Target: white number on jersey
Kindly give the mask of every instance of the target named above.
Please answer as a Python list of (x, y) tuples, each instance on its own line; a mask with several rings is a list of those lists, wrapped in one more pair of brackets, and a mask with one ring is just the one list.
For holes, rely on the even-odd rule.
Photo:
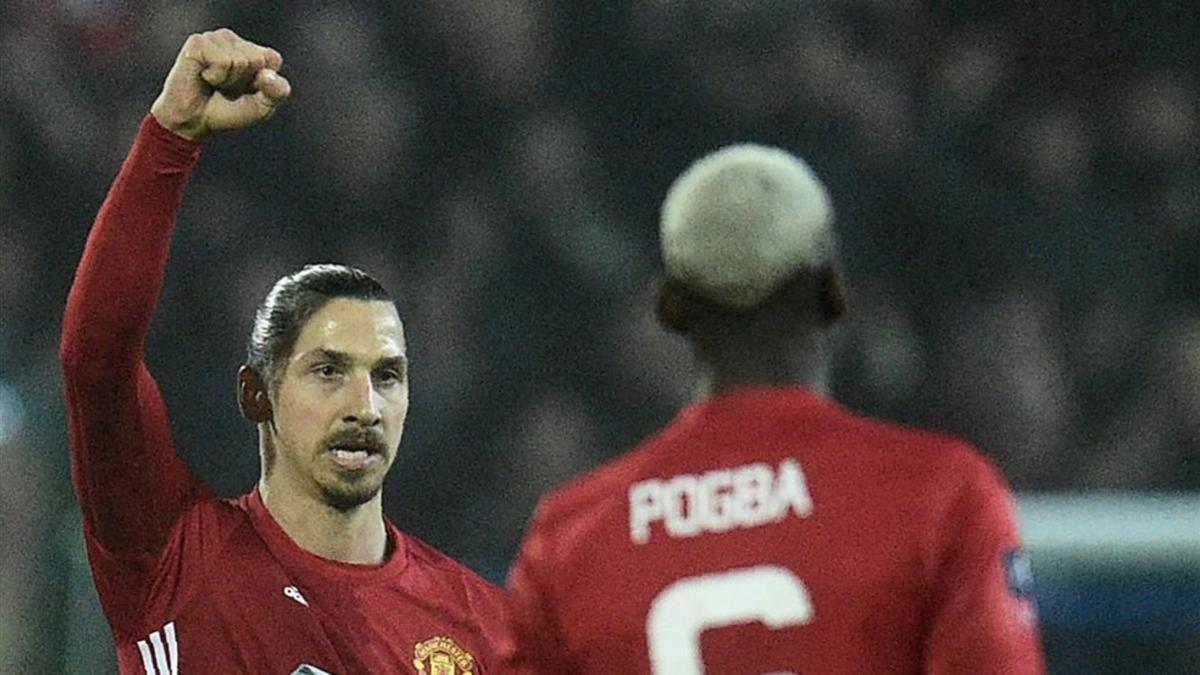
[(651, 666), (655, 675), (703, 675), (704, 668), (700, 647), (700, 634), (706, 630), (758, 621), (773, 630), (809, 623), (812, 619), (814, 612), (806, 587), (789, 569), (773, 565), (763, 565), (682, 579), (673, 583), (656, 596), (651, 605), (646, 626)]

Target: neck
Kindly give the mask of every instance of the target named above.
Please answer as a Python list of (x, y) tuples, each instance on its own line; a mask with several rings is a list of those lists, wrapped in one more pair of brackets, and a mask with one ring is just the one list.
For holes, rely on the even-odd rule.
[(801, 386), (827, 394), (829, 378), (829, 364), (828, 341), (818, 334), (812, 334), (801, 340), (788, 342), (762, 342), (752, 346), (744, 345), (718, 350), (699, 350), (697, 355), (702, 367), (702, 391), (708, 396), (714, 396), (745, 388), (776, 386)]
[(370, 501), (347, 511), (339, 510), (318, 499), (286, 486), (279, 485), (276, 476), (269, 477), (264, 476), (258, 486), (267, 510), (288, 536), (304, 550), (326, 559), (355, 564), (380, 564), (387, 558), (387, 533), (383, 518), (381, 494), (377, 494)]

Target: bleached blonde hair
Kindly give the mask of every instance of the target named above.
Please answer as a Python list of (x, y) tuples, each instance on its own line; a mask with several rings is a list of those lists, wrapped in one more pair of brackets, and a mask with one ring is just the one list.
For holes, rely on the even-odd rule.
[(674, 181), (662, 205), (660, 227), (662, 255), (668, 276), (715, 302), (744, 310), (760, 303), (803, 266), (818, 267), (835, 256), (832, 203), (825, 187), (805, 161), (779, 148), (755, 144), (735, 144), (720, 149), (696, 161)]

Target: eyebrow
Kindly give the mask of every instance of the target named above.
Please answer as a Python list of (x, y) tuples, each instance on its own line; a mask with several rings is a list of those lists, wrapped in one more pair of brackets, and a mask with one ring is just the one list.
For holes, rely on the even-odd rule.
[[(309, 360), (329, 361), (339, 366), (346, 366), (353, 363), (354, 359), (349, 353), (325, 348), (318, 348), (309, 353)], [(408, 359), (403, 355), (379, 358), (372, 366), (372, 370), (389, 367), (402, 371), (406, 370)]]
[(397, 370), (402, 374), (406, 372), (408, 362), (406, 356), (394, 356), (382, 358), (376, 361), (373, 369), (390, 368)]

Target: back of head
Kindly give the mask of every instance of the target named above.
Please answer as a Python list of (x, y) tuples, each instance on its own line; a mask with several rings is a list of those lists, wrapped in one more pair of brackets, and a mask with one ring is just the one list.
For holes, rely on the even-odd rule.
[(661, 217), (661, 248), (666, 272), (664, 320), (670, 327), (686, 331), (700, 314), (717, 318), (734, 316), (744, 319), (775, 305), (790, 305), (792, 312), (828, 320), (841, 313), (841, 298), (834, 270), (837, 256), (831, 203), (827, 190), (805, 162), (782, 149), (754, 144), (729, 145), (694, 162), (672, 185), (663, 203)]
[(832, 261), (836, 249), (832, 227), (833, 209), (826, 189), (805, 162), (781, 149), (753, 144), (730, 145), (706, 156), (691, 165), (672, 185), (664, 202), (661, 217), (661, 241), (663, 257), (668, 277), (707, 299), (733, 309), (746, 310), (761, 304), (791, 276), (803, 268), (815, 269)]

